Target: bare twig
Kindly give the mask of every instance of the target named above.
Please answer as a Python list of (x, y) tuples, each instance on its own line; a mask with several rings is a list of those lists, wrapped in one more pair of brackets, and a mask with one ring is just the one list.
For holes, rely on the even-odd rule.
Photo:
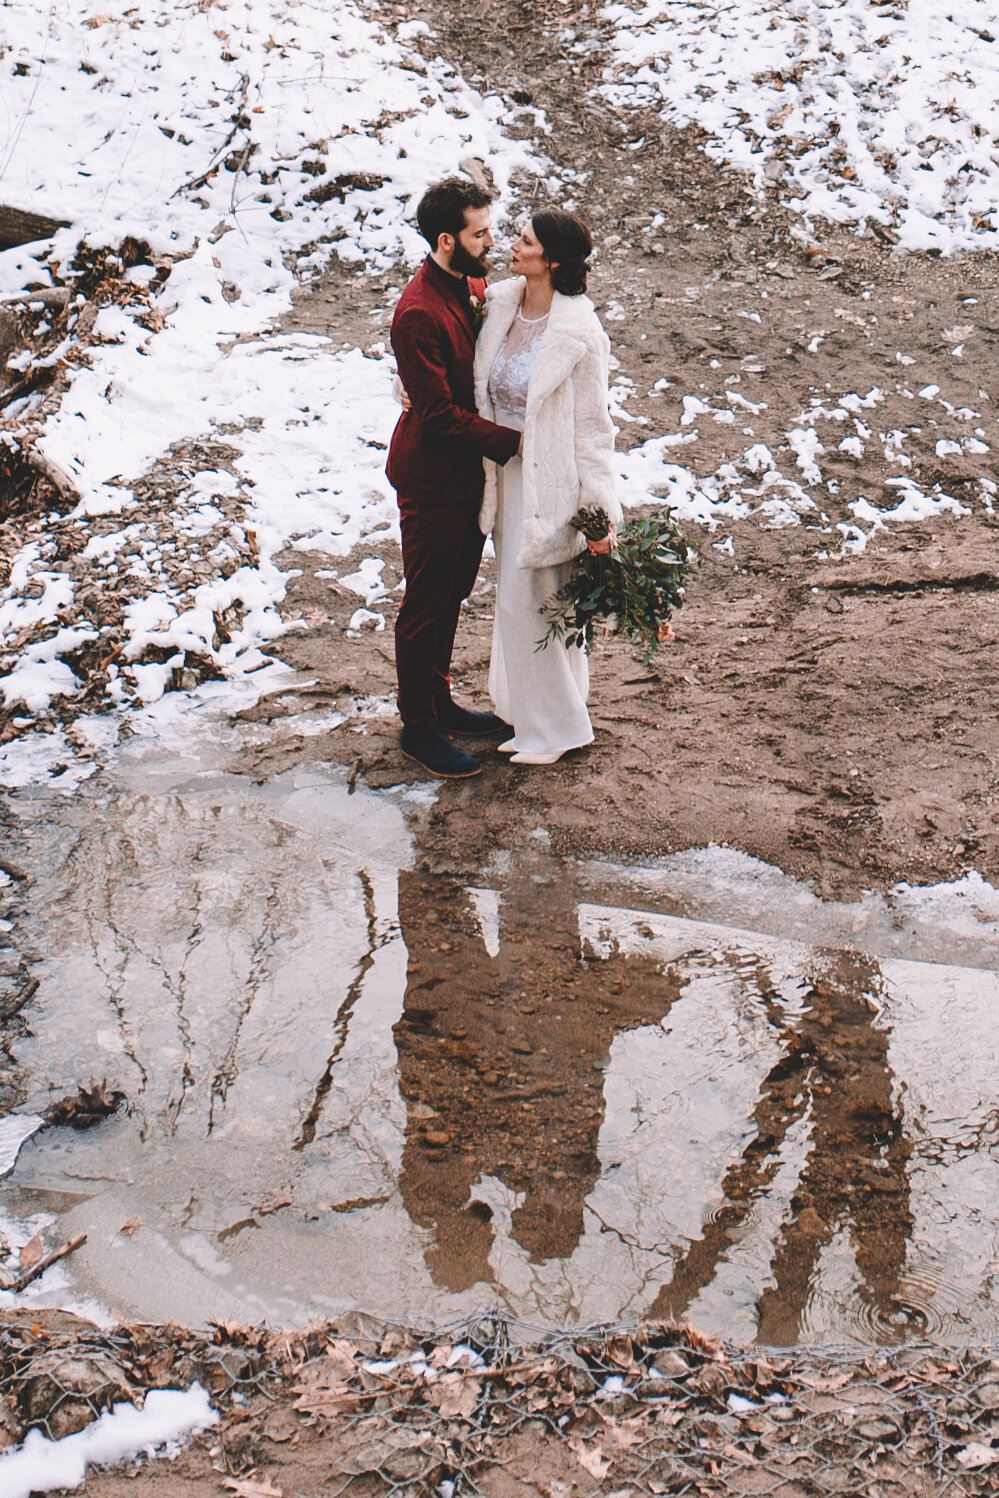
[(236, 214), (236, 194), (239, 180), (247, 164), (253, 149), (253, 140), (249, 138), (236, 169), (233, 182), (230, 204), (230, 212), (235, 218)]
[(40, 303), (47, 306), (63, 306), (67, 305), (73, 293), (68, 287), (51, 287), (5, 294), (0, 297), (0, 305), (10, 305)]
[(171, 198), (179, 196), (183, 192), (196, 190), (206, 184), (212, 175), (219, 170), (226, 152), (240, 130), (248, 130), (246, 108), (250, 78), (248, 74), (242, 74), (240, 81), (240, 100), (232, 119), (232, 127), (223, 143), (217, 148), (208, 167), (200, 175), (183, 183), (171, 194)]
[(10, 1287), (13, 1293), (19, 1293), (40, 1276), (53, 1264), (73, 1252), (87, 1241), (87, 1234), (81, 1232), (41, 1259), (33, 1266), (18, 1276)]

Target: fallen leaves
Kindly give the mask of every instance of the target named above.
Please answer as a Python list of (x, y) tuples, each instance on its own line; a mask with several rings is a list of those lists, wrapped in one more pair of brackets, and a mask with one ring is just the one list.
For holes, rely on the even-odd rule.
[(993, 1465), (999, 1464), (999, 1450), (978, 1441), (972, 1441), (957, 1454), (957, 1462), (967, 1470), (980, 1470)]
[(299, 1435), (299, 1422), (293, 1413), (285, 1406), (278, 1405), (271, 1413), (264, 1422), (261, 1433), (269, 1440), (278, 1444), (283, 1444), (293, 1440)]
[(612, 1464), (610, 1460), (605, 1457), (602, 1446), (588, 1446), (582, 1442), (570, 1442), (577, 1460), (586, 1471), (598, 1481), (602, 1481), (609, 1471)]
[(28, 1242), (21, 1247), (19, 1256), (20, 1266), (22, 1271), (30, 1269), (42, 1259), (44, 1251), (40, 1233), (36, 1233)]
[[(825, 1357), (814, 1348), (779, 1356), (743, 1355), (683, 1328), (661, 1324), (529, 1346), (508, 1344), (488, 1317), (465, 1330), (468, 1341), (434, 1340), (353, 1312), (335, 1324), (280, 1331), (216, 1322), (204, 1335), (176, 1327), (120, 1327), (115, 1336), (122, 1375), (134, 1389), (197, 1375), (221, 1410), (226, 1469), (224, 1492), (234, 1498), (283, 1498), (279, 1447), (312, 1441), (329, 1446), (338, 1474), (428, 1493), (459, 1466), (473, 1472), (496, 1461), (502, 1440), (530, 1419), (571, 1480), (528, 1476), (550, 1498), (571, 1498), (572, 1489), (615, 1488), (605, 1498), (638, 1498), (643, 1489), (659, 1498), (677, 1491), (757, 1490), (750, 1480), (791, 1472), (802, 1489), (825, 1484), (830, 1472), (868, 1462), (888, 1446), (900, 1481), (919, 1480), (935, 1441), (931, 1400), (939, 1410), (956, 1397), (970, 1410), (999, 1407), (999, 1363), (918, 1356), (900, 1366), (891, 1352)], [(94, 1348), (28, 1326), (7, 1331), (21, 1389), (35, 1389), (31, 1419), (47, 1418), (83, 1374), (66, 1371), (94, 1363)], [(979, 1492), (999, 1468), (999, 1448), (989, 1444), (985, 1428), (965, 1423), (949, 1440), (945, 1459), (954, 1492)], [(245, 1395), (261, 1374), (267, 1377), (267, 1395)]]
[(293, 1392), (299, 1395), (295, 1405), (296, 1409), (309, 1416), (330, 1418), (340, 1414), (357, 1412), (361, 1403), (360, 1392), (351, 1386), (350, 1379), (355, 1372), (358, 1355), (357, 1350), (350, 1342), (339, 1339), (332, 1343), (323, 1357), (310, 1360), (300, 1372), (299, 1380)]
[(327, 1387), (315, 1387), (303, 1390), (295, 1390), (299, 1395), (294, 1407), (303, 1414), (316, 1418), (331, 1419), (339, 1415), (356, 1413), (360, 1409), (361, 1401), (360, 1396), (344, 1384)]
[(46, 1109), (44, 1116), (51, 1126), (69, 1125), (76, 1129), (81, 1130), (93, 1127), (118, 1109), (125, 1100), (125, 1094), (117, 1090), (108, 1091), (108, 1082), (106, 1077), (98, 1083), (91, 1077), (89, 1088), (81, 1084), (76, 1095), (57, 1100)]
[(443, 1375), (429, 1390), (430, 1401), (443, 1418), (470, 1417), (474, 1411), (482, 1390), (481, 1380), (470, 1377), (461, 1372), (452, 1372)]

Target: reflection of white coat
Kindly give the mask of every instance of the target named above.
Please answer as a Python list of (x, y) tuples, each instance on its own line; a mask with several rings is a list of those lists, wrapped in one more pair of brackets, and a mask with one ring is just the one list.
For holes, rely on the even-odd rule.
[[(523, 472), (524, 516), (523, 541), (518, 561), (523, 567), (544, 567), (570, 560), (586, 546), (583, 537), (567, 523), (581, 507), (602, 506), (615, 525), (621, 520), (621, 507), (616, 497), (613, 455), (615, 431), (608, 412), (608, 366), (610, 345), (590, 300), (584, 296), (568, 297), (555, 292), (545, 331), (537, 350), (529, 382), (524, 435)], [(479, 415), (495, 419), (488, 389), (488, 375), (524, 297), (525, 281), (518, 276), (488, 287), (486, 314), (478, 337), (475, 359), (475, 391)], [(485, 535), (493, 529), (497, 513), (497, 466), (487, 459), (485, 486), (479, 525)]]

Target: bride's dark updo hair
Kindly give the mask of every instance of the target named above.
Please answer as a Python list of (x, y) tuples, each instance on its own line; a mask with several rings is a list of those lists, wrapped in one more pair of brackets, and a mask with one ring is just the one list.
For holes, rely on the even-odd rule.
[(588, 259), (593, 249), (592, 237), (586, 224), (574, 214), (560, 209), (546, 209), (533, 215), (531, 221), (533, 231), (551, 265), (551, 277), (554, 290), (567, 297), (584, 294), (587, 284)]

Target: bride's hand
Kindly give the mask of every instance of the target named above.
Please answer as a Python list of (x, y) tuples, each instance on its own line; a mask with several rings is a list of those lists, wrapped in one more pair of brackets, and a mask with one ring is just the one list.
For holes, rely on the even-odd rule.
[(609, 554), (616, 543), (617, 537), (616, 527), (612, 525), (607, 535), (599, 540), (587, 539), (586, 543), (589, 550), (592, 554), (603, 555)]
[(393, 380), (393, 394), (405, 412), (412, 409), (412, 402), (398, 374), (396, 374)]

